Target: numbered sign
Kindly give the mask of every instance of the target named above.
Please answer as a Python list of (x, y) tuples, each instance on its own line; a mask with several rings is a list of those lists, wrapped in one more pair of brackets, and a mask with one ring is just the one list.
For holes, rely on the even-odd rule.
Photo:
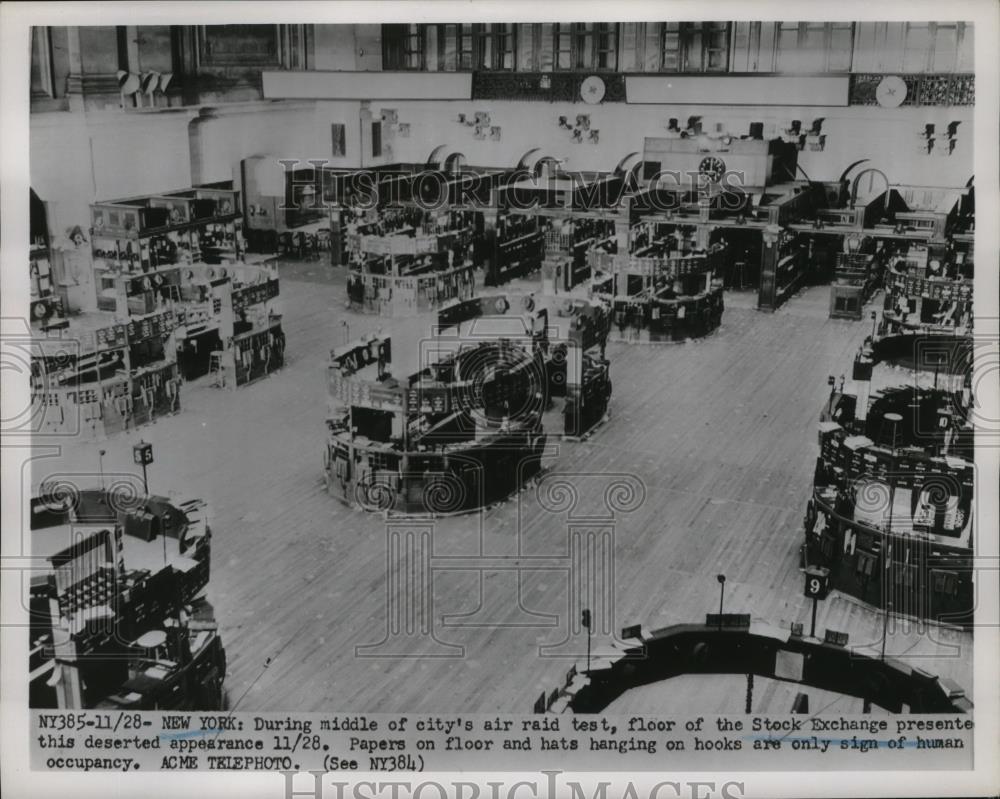
[(816, 599), (824, 599), (829, 592), (829, 573), (828, 569), (822, 568), (807, 568), (805, 571), (806, 577), (804, 594), (807, 598)]
[(133, 447), (134, 462), (139, 465), (147, 465), (153, 463), (152, 445), (145, 442), (141, 442)]

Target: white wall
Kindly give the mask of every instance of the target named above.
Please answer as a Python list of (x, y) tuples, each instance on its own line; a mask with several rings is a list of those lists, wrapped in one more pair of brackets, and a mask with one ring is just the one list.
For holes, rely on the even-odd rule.
[[(333, 166), (356, 166), (360, 164), (360, 103), (319, 102), (291, 104), (257, 103), (234, 107), (220, 106), (211, 117), (199, 116), (190, 111), (137, 114), (116, 112), (64, 112), (32, 114), (30, 122), (30, 158), (31, 186), (48, 207), (51, 233), (58, 236), (74, 225), (90, 226), (89, 204), (97, 201), (184, 188), (194, 183), (238, 179), (240, 160), (251, 155), (269, 155), (277, 159), (327, 159)], [(331, 125), (335, 121), (346, 125), (347, 155), (333, 159)]]
[[(438, 143), (465, 154), (469, 164), (512, 167), (525, 152), (534, 147), (542, 147), (542, 153), (565, 159), (567, 170), (610, 170), (629, 152), (642, 150), (644, 137), (662, 135), (670, 118), (677, 117), (683, 127), (690, 115), (702, 115), (703, 129), (712, 134), (718, 122), (735, 135), (747, 134), (750, 122), (764, 122), (766, 132), (786, 128), (793, 119), (801, 120), (804, 128), (810, 127), (813, 120), (822, 116), (826, 145), (824, 152), (802, 151), (798, 161), (813, 180), (836, 180), (848, 165), (863, 157), (885, 172), (892, 182), (939, 186), (963, 186), (973, 173), (972, 108), (904, 108), (892, 110), (873, 107), (803, 108), (771, 107), (715, 107), (613, 104), (590, 106), (581, 103), (439, 102), (383, 102), (381, 107), (397, 109), (399, 123), (410, 123), (410, 137), (392, 140), (395, 160), (423, 162)], [(952, 156), (921, 155), (919, 133), (932, 121), (940, 132), (952, 121), (960, 121), (957, 146)], [(492, 124), (502, 127), (501, 142), (475, 140), (473, 130), (456, 122), (459, 112), (470, 116), (476, 111), (489, 111)], [(573, 142), (570, 132), (558, 127), (558, 116), (566, 115), (572, 123), (580, 112), (591, 115), (591, 127), (600, 131), (599, 144)]]
[[(383, 107), (397, 109), (399, 122), (411, 125), (408, 139), (388, 131), (383, 141), (392, 148), (392, 160), (423, 162), (439, 143), (466, 155), (468, 163), (489, 166), (513, 166), (526, 151), (539, 146), (544, 154), (566, 159), (567, 170), (610, 170), (629, 152), (642, 150), (644, 137), (663, 134), (668, 118), (677, 117), (683, 126), (689, 115), (702, 114), (704, 131), (712, 132), (718, 122), (734, 134), (746, 134), (751, 121), (764, 121), (766, 131), (785, 127), (795, 118), (808, 128), (814, 118), (824, 117), (825, 152), (800, 152), (799, 163), (813, 180), (835, 180), (851, 162), (866, 157), (893, 182), (933, 186), (963, 186), (972, 174), (972, 109), (872, 108), (703, 107), (689, 106), (518, 102), (396, 101), (372, 105), (377, 116)], [(183, 188), (194, 183), (238, 178), (240, 160), (251, 155), (269, 155), (279, 159), (327, 159), (331, 165), (348, 167), (361, 165), (361, 102), (305, 101), (219, 106), (211, 117), (197, 119), (192, 111), (134, 114), (111, 112), (33, 114), (31, 118), (31, 186), (49, 206), (51, 231), (56, 235), (75, 224), (89, 225), (89, 204), (97, 200)], [(956, 151), (949, 157), (919, 154), (923, 125), (933, 122), (940, 132), (952, 121), (960, 121)], [(490, 111), (491, 124), (502, 127), (501, 142), (475, 140), (472, 129), (455, 121), (460, 111), (470, 115), (477, 111)], [(600, 143), (577, 143), (556, 122), (561, 114), (573, 121), (580, 112), (591, 115), (591, 127), (600, 131)], [(346, 125), (347, 155), (333, 159), (330, 124), (334, 121)]]
[(324, 127), (313, 103), (285, 107), (261, 107), (256, 104), (240, 109), (216, 108), (212, 115), (199, 117), (192, 126), (191, 145), (192, 177), (197, 183), (233, 179), (238, 173), (240, 161), (247, 156), (272, 155), (277, 159), (291, 159), (330, 158), (332, 148), (328, 124)]
[(98, 200), (187, 187), (191, 184), (187, 126), (190, 116), (186, 113), (126, 116), (116, 111), (112, 113), (64, 113), (32, 114), (30, 121), (30, 171), (32, 188), (48, 206), (50, 233), (61, 236), (69, 226), (80, 225), (86, 229), (90, 223), (89, 205)]

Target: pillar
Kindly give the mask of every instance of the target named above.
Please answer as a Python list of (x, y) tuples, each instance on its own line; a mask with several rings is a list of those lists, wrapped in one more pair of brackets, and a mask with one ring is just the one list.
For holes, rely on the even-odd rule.
[[(646, 494), (645, 484), (638, 476), (626, 473), (562, 473), (544, 476), (536, 485), (534, 492), (537, 505), (556, 522), (562, 520), (566, 534), (564, 546), (560, 547), (567, 581), (565, 616), (560, 619), (559, 635), (554, 642), (540, 647), (540, 657), (563, 657), (580, 660), (586, 657), (588, 646), (588, 631), (582, 627), (582, 610), (591, 610), (590, 650), (592, 657), (607, 657), (621, 655), (616, 645), (625, 646), (618, 640), (620, 621), (616, 616), (615, 547), (618, 521), (643, 506)], [(518, 521), (528, 527), (525, 519)], [(535, 502), (526, 508), (534, 509)]]
[(568, 531), (569, 538), (568, 587), (565, 618), (560, 625), (566, 636), (558, 644), (542, 646), (540, 654), (544, 657), (586, 657), (588, 631), (582, 627), (582, 610), (591, 610), (591, 656), (608, 655), (614, 651), (609, 642), (616, 637), (614, 559), (615, 524), (593, 523), (570, 524)]
[(339, 204), (331, 208), (329, 216), (330, 244), (330, 263), (334, 266), (342, 266), (346, 263), (343, 233), (343, 228), (341, 218), (342, 209)]
[(474, 250), (473, 257), (477, 268), (484, 268), (486, 284), (495, 286), (500, 284), (499, 242), (497, 231), (499, 212), (494, 203), (493, 207), (483, 209), (482, 214), (483, 227)]
[(463, 647), (438, 641), (433, 628), (433, 587), (431, 563), (433, 522), (387, 522), (386, 533), (386, 574), (385, 634), (380, 642), (355, 646), (355, 656), (359, 658), (372, 657), (461, 657), (464, 653)]
[(777, 265), (780, 258), (780, 242), (782, 230), (778, 225), (770, 224), (763, 230), (763, 245), (761, 255), (760, 279), (757, 309), (767, 311), (775, 311), (777, 306), (776, 297), (776, 277)]

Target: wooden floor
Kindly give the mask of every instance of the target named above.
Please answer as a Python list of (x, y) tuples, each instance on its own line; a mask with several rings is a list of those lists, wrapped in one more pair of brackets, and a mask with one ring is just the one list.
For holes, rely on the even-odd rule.
[[(156, 493), (200, 496), (209, 501), (214, 534), (211, 592), (229, 659), (229, 705), (239, 710), (413, 712), (529, 712), (539, 692), (553, 688), (583, 651), (585, 638), (571, 633), (568, 527), (599, 511), (614, 474), (641, 485), (645, 496), (635, 509), (602, 524), (613, 536), (613, 603), (598, 620), (612, 629), (636, 622), (652, 627), (701, 618), (719, 607), (718, 573), (726, 574), (725, 608), (780, 626), (809, 619), (799, 566), (801, 523), (815, 459), (817, 412), (827, 396), (827, 375), (844, 373), (870, 324), (827, 320), (828, 287), (807, 289), (772, 315), (756, 312), (750, 294), (733, 295), (718, 331), (705, 341), (674, 345), (611, 345), (612, 417), (589, 441), (554, 445), (540, 497), (532, 488), (483, 514), (435, 521), (432, 526), (433, 591), (430, 607), (434, 637), (415, 635), (391, 642), (391, 657), (359, 657), (356, 648), (386, 638), (388, 597), (407, 571), (387, 562), (386, 520), (346, 508), (325, 493), (322, 480), (327, 352), (344, 340), (346, 319), (352, 336), (390, 324), (344, 311), (343, 273), (317, 263), (281, 266), (289, 363), (281, 373), (235, 393), (196, 384), (183, 393), (184, 411), (139, 431), (155, 447), (149, 487)], [(972, 643), (970, 635), (892, 622), (886, 652), (958, 681), (971, 695)], [(734, 711), (744, 703), (744, 680), (681, 678), (621, 700), (622, 704), (680, 713)], [(96, 472), (98, 447), (105, 448), (104, 471), (132, 471), (131, 448), (138, 434), (100, 442), (62, 441), (50, 458), (40, 445), (32, 476), (36, 485), (54, 472)], [(821, 604), (818, 626), (850, 633), (850, 644), (879, 648), (883, 618), (855, 600), (834, 595)], [(758, 709), (787, 712), (798, 686), (759, 689)], [(571, 520), (548, 492), (560, 475), (575, 486), (581, 499)], [(483, 562), (522, 570), (479, 569)], [(845, 712), (851, 705), (834, 703), (831, 712)], [(813, 712), (827, 703), (813, 698)]]

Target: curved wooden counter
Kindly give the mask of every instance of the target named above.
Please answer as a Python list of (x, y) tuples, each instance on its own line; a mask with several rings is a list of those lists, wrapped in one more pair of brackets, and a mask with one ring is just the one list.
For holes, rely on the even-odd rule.
[(960, 457), (932, 455), (920, 448), (908, 446), (907, 430), (898, 430), (900, 414), (885, 411), (888, 406), (875, 409), (881, 416), (868, 419), (868, 432), (886, 440), (880, 444), (865, 436), (852, 434), (833, 421), (820, 424), (820, 453), (816, 462), (813, 494), (806, 507), (804, 553), (807, 564), (830, 569), (830, 586), (883, 609), (891, 602), (894, 613), (963, 626), (971, 625), (974, 607), (972, 531), (974, 464)]
[(437, 516), (468, 512), (488, 506), (507, 497), (539, 472), (546, 436), (539, 429), (496, 433), (466, 445), (452, 445), (433, 450), (401, 451), (388, 446), (347, 438), (332, 438), (327, 450), (325, 475), (329, 492), (346, 503), (371, 511), (390, 511), (405, 514), (428, 514)]
[[(613, 711), (613, 703), (627, 691), (684, 674), (748, 674), (789, 681), (827, 691), (863, 698), (893, 713), (902, 713), (905, 705), (913, 713), (971, 714), (973, 706), (963, 690), (951, 681), (893, 658), (879, 658), (835, 643), (804, 637), (791, 631), (752, 622), (749, 615), (729, 614), (722, 617), (708, 616), (705, 623), (680, 624), (649, 631), (639, 624), (622, 630), (621, 653), (612, 658), (595, 659), (589, 666), (580, 663), (569, 670), (563, 684), (541, 695), (534, 704), (535, 713), (599, 713)], [(800, 663), (797, 674), (789, 673), (788, 662)]]
[[(604, 356), (609, 317), (603, 305), (589, 300), (496, 294), (451, 303), (413, 328), (426, 330), (426, 340), (415, 332), (396, 343), (388, 337), (369, 337), (332, 351), (328, 375), (329, 412), (323, 470), (329, 492), (342, 501), (366, 510), (414, 514), (444, 515), (476, 510), (506, 498), (538, 473), (548, 434), (542, 416), (557, 416), (556, 397), (562, 402), (562, 430), (550, 431), (573, 439), (587, 434), (605, 418), (611, 394), (610, 367)], [(412, 374), (393, 373), (394, 366)]]
[[(649, 258), (591, 252), (592, 267), (601, 274), (591, 280), (591, 295), (609, 302), (613, 307), (613, 326), (623, 340), (635, 340), (642, 331), (649, 341), (677, 341), (704, 336), (720, 327), (724, 306), (722, 282), (715, 279), (725, 254), (725, 247), (714, 245), (708, 252), (676, 257)], [(639, 292), (633, 289), (641, 285)]]

